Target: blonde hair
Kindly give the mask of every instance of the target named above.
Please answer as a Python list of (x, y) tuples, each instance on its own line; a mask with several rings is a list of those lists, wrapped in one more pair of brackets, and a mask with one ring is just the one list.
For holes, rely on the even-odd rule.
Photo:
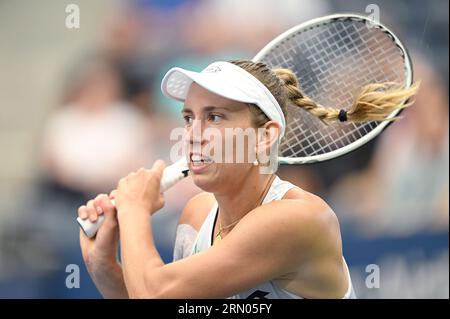
[[(285, 116), (287, 115), (286, 109), (288, 104), (292, 104), (297, 106), (308, 112), (326, 123), (336, 121), (362, 122), (379, 121), (394, 121), (400, 117), (387, 118), (394, 110), (406, 108), (414, 102), (410, 102), (404, 103), (417, 93), (420, 84), (416, 83), (408, 88), (402, 88), (398, 84), (391, 82), (370, 84), (363, 86), (355, 98), (353, 103), (349, 110), (344, 111), (336, 108), (322, 106), (314, 101), (303, 93), (296, 76), (290, 69), (269, 69), (263, 62), (255, 62), (247, 60), (234, 60), (229, 62), (242, 68), (254, 76), (266, 86), (278, 102)], [(261, 126), (269, 120), (265, 114), (253, 104), (250, 110), (253, 115), (254, 124), (258, 127)]]

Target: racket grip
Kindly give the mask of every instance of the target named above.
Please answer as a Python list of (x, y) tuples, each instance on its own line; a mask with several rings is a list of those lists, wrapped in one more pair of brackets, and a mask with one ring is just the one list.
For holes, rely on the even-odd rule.
[[(160, 192), (162, 193), (170, 188), (183, 179), (188, 176), (188, 167), (184, 158), (177, 162), (165, 168), (162, 175), (160, 186)], [(79, 216), (76, 220), (79, 225), (87, 237), (90, 238), (94, 237), (98, 230), (104, 222), (105, 216), (101, 215), (97, 218), (96, 222), (92, 222), (88, 219), (83, 220)], [(112, 201), (113, 205), (116, 205), (113, 199)]]

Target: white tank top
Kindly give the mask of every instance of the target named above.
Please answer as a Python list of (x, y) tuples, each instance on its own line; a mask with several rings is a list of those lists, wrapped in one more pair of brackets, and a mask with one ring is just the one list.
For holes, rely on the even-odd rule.
[[(190, 256), (194, 254), (208, 249), (212, 246), (213, 230), (218, 210), (218, 205), (216, 201), (198, 232), (192, 226), (185, 224), (178, 225), (174, 250), (174, 261)], [(294, 294), (286, 290), (281, 288), (273, 281), (267, 281), (251, 289), (239, 293), (228, 298), (233, 299), (302, 299), (302, 297)], [(277, 175), (271, 185), (264, 199), (262, 205), (273, 201), (282, 199), (287, 192), (292, 188), (297, 187), (289, 182), (281, 180)], [(351, 299), (356, 298), (352, 284), (348, 268), (344, 259), (344, 263), (346, 267), (349, 286), (346, 292), (342, 299)]]

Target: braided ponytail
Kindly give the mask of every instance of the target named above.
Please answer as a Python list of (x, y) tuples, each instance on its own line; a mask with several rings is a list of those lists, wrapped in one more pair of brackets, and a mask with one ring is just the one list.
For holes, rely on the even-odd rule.
[(287, 99), (293, 104), (303, 109), (321, 120), (325, 122), (340, 121), (362, 122), (377, 121), (392, 121), (399, 118), (394, 118), (388, 119), (388, 117), (394, 110), (404, 108), (410, 106), (412, 102), (404, 104), (404, 101), (416, 94), (419, 87), (418, 83), (406, 89), (399, 87), (398, 84), (390, 82), (365, 85), (360, 91), (351, 107), (348, 111), (331, 108), (322, 106), (305, 95), (300, 88), (298, 81), (294, 73), (288, 69), (273, 69), (274, 73), (283, 81)]

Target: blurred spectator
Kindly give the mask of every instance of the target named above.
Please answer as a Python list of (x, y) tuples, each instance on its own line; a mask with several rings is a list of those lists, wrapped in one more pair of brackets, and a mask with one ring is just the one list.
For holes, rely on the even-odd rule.
[(448, 228), (449, 196), (449, 136), (448, 93), (443, 82), (429, 63), (422, 59), (417, 59), (415, 64), (416, 68), (416, 79), (421, 81), (421, 87), (415, 103), (403, 113), (404, 118), (391, 126), (382, 134), (374, 157), (368, 169), (353, 173), (336, 184), (332, 193), (333, 200), (340, 216), (359, 225), (362, 233), (371, 234), (387, 233), (401, 235), (408, 235), (422, 230), (437, 229), (444, 229)]
[(46, 177), (61, 190), (91, 194), (101, 193), (113, 189), (119, 179), (128, 173), (148, 163), (149, 152), (151, 151), (147, 123), (144, 117), (137, 110), (121, 100), (121, 83), (117, 72), (111, 65), (98, 59), (93, 59), (82, 66), (72, 84), (67, 103), (53, 112), (49, 117), (45, 129), (43, 140), (43, 164)]
[[(107, 20), (107, 22), (99, 40), (98, 49), (106, 60), (114, 66), (119, 74), (122, 82), (123, 99), (127, 101), (137, 108), (143, 113), (149, 116), (153, 115), (155, 110), (152, 99), (151, 90), (158, 64), (160, 63), (161, 55), (154, 50), (156, 46), (152, 48), (152, 52), (146, 52), (141, 43), (152, 42), (154, 34), (151, 29), (144, 29), (141, 22), (140, 17), (137, 13), (130, 9), (130, 10)], [(141, 38), (146, 39), (141, 42)]]

